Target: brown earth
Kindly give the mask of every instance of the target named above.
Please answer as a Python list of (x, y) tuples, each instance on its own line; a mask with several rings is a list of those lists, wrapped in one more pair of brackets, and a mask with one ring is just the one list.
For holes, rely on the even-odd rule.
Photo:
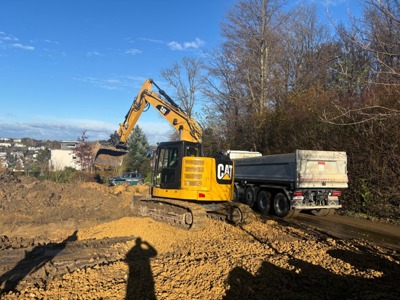
[(0, 299), (7, 299), (273, 299), (277, 298), (292, 299), (399, 299), (398, 285), (400, 278), (400, 259), (397, 250), (377, 246), (366, 241), (339, 239), (317, 229), (302, 227), (281, 220), (265, 219), (258, 216), (253, 223), (239, 227), (209, 219), (206, 228), (196, 231), (187, 231), (145, 218), (134, 217), (130, 199), (132, 195), (147, 194), (148, 187), (109, 187), (95, 183), (61, 184), (47, 181), (42, 182), (26, 177), (17, 178), (4, 171), (0, 176)]

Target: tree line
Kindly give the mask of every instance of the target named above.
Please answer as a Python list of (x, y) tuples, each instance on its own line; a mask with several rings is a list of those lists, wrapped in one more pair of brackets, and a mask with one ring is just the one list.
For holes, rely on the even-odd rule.
[(349, 23), (322, 22), (315, 5), (303, 2), (289, 9), (282, 0), (238, 0), (221, 23), (222, 40), (219, 46), (205, 57), (186, 57), (161, 73), (175, 91), (175, 98), (188, 113), (202, 124), (204, 132), (203, 143), (209, 156), (222, 149), (252, 150), (261, 152), (265, 155), (290, 152), (299, 149), (346, 151), (349, 159), (348, 167), (350, 186), (344, 196), (345, 209), (384, 218), (399, 218), (400, 214), (400, 63), (400, 4), (398, 0), (362, 0), (363, 10), (360, 18), (351, 17)]

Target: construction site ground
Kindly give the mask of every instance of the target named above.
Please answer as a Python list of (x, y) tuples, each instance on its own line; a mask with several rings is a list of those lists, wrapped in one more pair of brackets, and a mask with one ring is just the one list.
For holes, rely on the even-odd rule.
[(147, 218), (138, 217), (131, 205), (132, 195), (145, 195), (148, 191), (148, 186), (112, 187), (95, 183), (65, 184), (37, 180), (29, 177), (16, 177), (8, 172), (0, 172), (0, 299), (399, 299), (400, 261), (398, 249), (380, 246), (362, 239), (340, 238), (316, 227), (302, 226), (292, 222), (257, 215), (252, 223), (237, 227), (220, 221), (208, 220), (205, 228), (195, 231), (184, 230)]

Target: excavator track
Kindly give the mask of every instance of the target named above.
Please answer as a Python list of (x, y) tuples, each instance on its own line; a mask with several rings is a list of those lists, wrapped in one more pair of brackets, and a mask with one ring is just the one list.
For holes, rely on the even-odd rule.
[(247, 224), (252, 222), (254, 218), (254, 214), (250, 207), (244, 204), (231, 202), (222, 202), (210, 204), (206, 204), (203, 206), (207, 211), (207, 216), (210, 218), (219, 220), (226, 221), (235, 225), (240, 225)]
[(204, 228), (207, 218), (226, 221), (235, 225), (250, 223), (254, 215), (251, 209), (246, 205), (240, 203), (226, 202), (220, 202), (208, 204), (203, 204), (195, 203), (184, 200), (174, 200), (159, 198), (136, 198), (134, 197), (132, 201), (132, 206), (140, 216), (153, 218), (155, 220), (159, 221), (188, 230), (194, 230)]
[(203, 228), (205, 225), (207, 217), (206, 210), (200, 205), (186, 201), (165, 199), (161, 198), (152, 198), (148, 199), (144, 198), (139, 199), (135, 198), (133, 200), (133, 206), (136, 208), (139, 215), (146, 217), (150, 217), (156, 220), (185, 229), (195, 230)]

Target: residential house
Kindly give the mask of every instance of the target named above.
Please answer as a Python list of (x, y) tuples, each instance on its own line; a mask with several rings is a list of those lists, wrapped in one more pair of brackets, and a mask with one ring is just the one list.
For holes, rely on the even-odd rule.
[(61, 149), (54, 149), (50, 150), (51, 154), (49, 165), (50, 163), (50, 168), (56, 171), (64, 170), (66, 166), (73, 168), (77, 170), (81, 170), (82, 169), (73, 151), (76, 146), (78, 142), (74, 141), (61, 141)]

